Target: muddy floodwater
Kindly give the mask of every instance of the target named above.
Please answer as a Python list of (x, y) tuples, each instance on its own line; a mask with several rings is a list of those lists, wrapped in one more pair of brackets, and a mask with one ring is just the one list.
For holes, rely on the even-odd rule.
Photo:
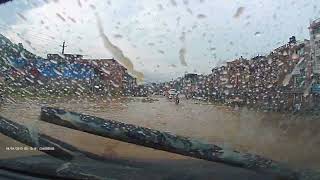
[[(142, 101), (142, 98), (133, 98), (128, 100), (111, 102), (102, 100), (70, 99), (63, 99), (54, 101), (36, 100), (21, 100), (14, 102), (8, 102), (2, 105), (0, 109), (0, 115), (23, 124), (34, 129), (65, 141), (82, 149), (113, 158), (122, 158), (148, 161), (152, 160), (181, 159), (190, 159), (187, 157), (182, 156), (109, 139), (100, 137), (58, 126), (39, 121), (40, 107), (45, 105), (88, 114), (155, 129), (174, 133), (180, 135), (191, 137), (211, 143), (220, 144), (245, 152), (255, 153), (275, 160), (287, 163), (294, 167), (320, 169), (320, 118), (317, 117), (276, 113), (268, 113), (252, 111), (247, 109), (235, 110), (221, 106), (206, 104), (191, 100), (181, 99), (181, 103), (177, 105), (163, 97), (151, 97), (157, 101), (149, 102)], [(0, 135), (1, 150), (0, 154), (1, 158), (5, 158), (17, 156), (25, 156), (33, 154), (39, 154), (39, 152), (18, 152), (6, 151), (4, 147), (19, 145), (19, 143), (7, 137)]]

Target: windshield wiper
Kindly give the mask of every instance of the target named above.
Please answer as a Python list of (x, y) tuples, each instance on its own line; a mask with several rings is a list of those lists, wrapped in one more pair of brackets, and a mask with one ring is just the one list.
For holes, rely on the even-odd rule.
[[(80, 150), (75, 147), (71, 145), (54, 138), (41, 133), (36, 133), (26, 127), (22, 125), (0, 116), (0, 132), (5, 135), (22, 143), (37, 149), (38, 150), (63, 161), (71, 161), (80, 157), (88, 157), (94, 159), (102, 160), (107, 159), (89, 152), (84, 151)], [(65, 167), (53, 171), (49, 173), (53, 176), (64, 178), (85, 179), (95, 179), (99, 180), (104, 178), (89, 174), (82, 174), (79, 172), (77, 173), (70, 170), (69, 167)], [(0, 160), (0, 168), (13, 171), (42, 175), (46, 176), (48, 172), (42, 171), (30, 171), (30, 167), (22, 165), (21, 167), (15, 164), (8, 168), (8, 159)], [(45, 150), (40, 147), (50, 147), (55, 150)], [(43, 164), (39, 166), (49, 165), (47, 164)], [(15, 160), (11, 162), (17, 163)]]
[[(104, 119), (97, 117), (50, 107), (42, 107), (41, 110), (40, 120), (65, 127), (96, 135), (139, 145), (192, 157), (225, 164), (251, 170), (262, 173), (267, 173), (274, 174), (281, 178), (293, 180), (306, 179), (305, 175), (305, 171), (295, 170), (290, 168), (286, 165), (257, 155), (247, 153), (243, 153), (214, 144), (210, 144), (186, 137), (175, 135), (169, 133), (120, 122), (112, 120)], [(320, 173), (316, 172), (313, 174), (309, 174), (308, 179), (317, 179), (320, 177)]]

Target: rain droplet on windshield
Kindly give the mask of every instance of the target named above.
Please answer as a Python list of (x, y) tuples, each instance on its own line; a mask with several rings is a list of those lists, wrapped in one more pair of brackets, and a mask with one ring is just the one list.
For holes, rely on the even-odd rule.
[(258, 31), (253, 34), (256, 36), (261, 36), (261, 32)]
[(202, 19), (206, 18), (206, 15), (202, 14), (198, 14), (197, 17), (198, 19)]
[(76, 20), (73, 18), (69, 16), (68, 15), (68, 19), (72, 21), (74, 23), (76, 23)]
[(65, 21), (67, 21), (65, 19), (61, 14), (57, 13), (56, 14), (56, 15), (60, 20)]
[(27, 18), (20, 13), (17, 13), (18, 16), (25, 21), (27, 21)]
[(170, 0), (170, 1), (173, 6), (177, 6), (177, 4), (175, 0)]
[(118, 38), (119, 39), (123, 37), (121, 34), (114, 34), (114, 38)]
[(187, 8), (187, 12), (189, 12), (192, 16), (193, 13), (191, 9), (189, 8)]
[(78, 0), (78, 4), (80, 8), (82, 7), (81, 0)]
[(89, 5), (91, 9), (95, 10), (97, 8), (92, 4)]
[(245, 8), (243, 7), (239, 7), (233, 17), (235, 18), (239, 18), (243, 13)]
[(160, 4), (158, 4), (158, 9), (161, 11), (164, 9), (162, 5)]
[(159, 53), (164, 54), (166, 53), (162, 50), (158, 50)]

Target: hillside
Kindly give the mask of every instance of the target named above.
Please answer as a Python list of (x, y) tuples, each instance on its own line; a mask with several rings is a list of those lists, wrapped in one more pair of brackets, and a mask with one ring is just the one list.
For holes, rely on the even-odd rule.
[(0, 66), (3, 67), (7, 67), (8, 65), (9, 60), (14, 59), (20, 58), (29, 59), (33, 59), (37, 57), (37, 56), (25, 49), (21, 43), (17, 44), (12, 43), (10, 40), (1, 34), (0, 35)]

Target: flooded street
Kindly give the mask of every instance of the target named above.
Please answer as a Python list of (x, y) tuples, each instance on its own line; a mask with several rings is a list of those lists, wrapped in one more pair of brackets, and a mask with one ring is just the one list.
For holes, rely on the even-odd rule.
[[(142, 101), (142, 98), (134, 98), (121, 102), (117, 101), (113, 102), (108, 102), (103, 100), (93, 101), (84, 99), (72, 100), (65, 99), (54, 102), (48, 102), (37, 100), (25, 100), (13, 103), (7, 103), (1, 107), (0, 115), (23, 124), (36, 130), (65, 141), (82, 149), (113, 158), (124, 158), (142, 161), (155, 160), (190, 159), (190, 158), (174, 154), (96, 136), (46, 123), (38, 120), (40, 112), (40, 107), (46, 105), (97, 116), (102, 118), (111, 119), (123, 122), (169, 132), (176, 134), (195, 138), (201, 140), (234, 148), (243, 152), (255, 153), (275, 160), (288, 163), (295, 167), (320, 169), (320, 157), (319, 153), (320, 147), (320, 122), (317, 118), (288, 115), (282, 114), (257, 112), (245, 109), (237, 111), (224, 107), (202, 103), (192, 100), (181, 99), (180, 105), (176, 105), (165, 98), (161, 96), (153, 97), (157, 101), (149, 102)], [(20, 144), (0, 134), (1, 152), (1, 158), (39, 154), (39, 152), (13, 152), (4, 150), (6, 146), (12, 146)]]

